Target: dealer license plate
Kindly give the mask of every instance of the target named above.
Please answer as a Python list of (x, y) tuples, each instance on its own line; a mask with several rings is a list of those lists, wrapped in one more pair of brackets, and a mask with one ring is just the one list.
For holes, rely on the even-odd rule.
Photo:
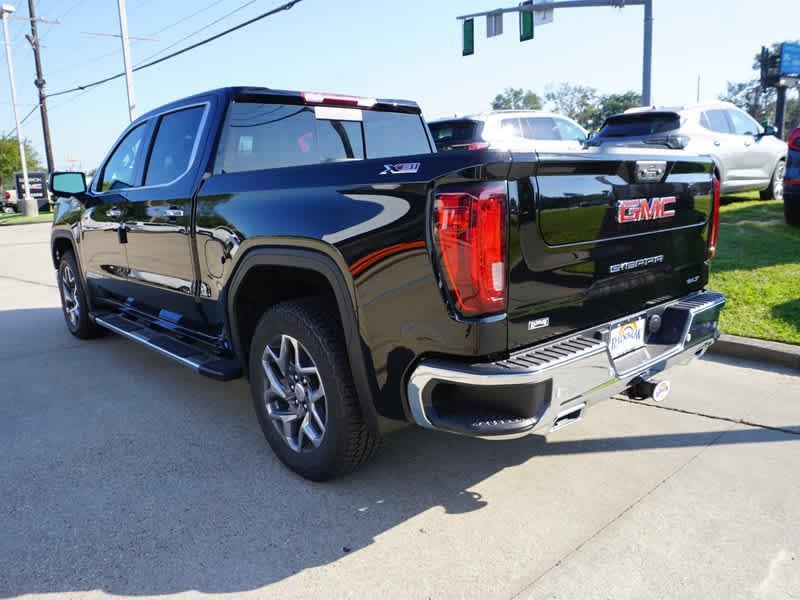
[(609, 343), (609, 347), (612, 357), (617, 357), (643, 346), (645, 333), (645, 319), (641, 318), (622, 324), (612, 329), (610, 333)]

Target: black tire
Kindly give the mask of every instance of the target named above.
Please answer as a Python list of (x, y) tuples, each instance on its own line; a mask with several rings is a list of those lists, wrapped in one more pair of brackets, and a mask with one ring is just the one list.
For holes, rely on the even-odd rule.
[(784, 195), (784, 200), (783, 198), (785, 219), (789, 225), (800, 227), (800, 194), (796, 195)]
[(87, 299), (76, 260), (72, 251), (65, 251), (61, 257), (57, 275), (58, 286), (61, 297), (62, 309), (67, 327), (71, 334), (80, 339), (87, 339), (98, 337), (103, 334), (103, 330), (96, 325), (89, 317)]
[(785, 161), (781, 160), (776, 166), (771, 179), (769, 187), (759, 193), (761, 200), (776, 200), (780, 201), (784, 199), (783, 186), (783, 182), (785, 171)]
[[(351, 471), (369, 460), (379, 448), (381, 438), (370, 431), (362, 416), (337, 315), (332, 314), (318, 298), (280, 303), (264, 313), (255, 329), (250, 350), (250, 381), (255, 410), (265, 438), (282, 462), (301, 476), (314, 481), (323, 481)], [(306, 436), (298, 450), (289, 444), (297, 444), (293, 435), (287, 435), (286, 428), (300, 427), (299, 417), (289, 426), (273, 416), (297, 410), (307, 419), (311, 419), (311, 410), (293, 409), (291, 404), (272, 392), (262, 359), (266, 356), (269, 363), (278, 368), (271, 371), (272, 375), (281, 375), (279, 362), (274, 360), (278, 346), (282, 355), (284, 338), (299, 342), (298, 356), (302, 355), (307, 370), (314, 369), (317, 375), (308, 375), (313, 381), (304, 392), (301, 384), (293, 383), (291, 374), (281, 380), (282, 390), (299, 389), (290, 395), (297, 404), (299, 398), (310, 401), (315, 381), (323, 393), (324, 425), (318, 447)], [(272, 350), (272, 355), (267, 353), (268, 344)]]

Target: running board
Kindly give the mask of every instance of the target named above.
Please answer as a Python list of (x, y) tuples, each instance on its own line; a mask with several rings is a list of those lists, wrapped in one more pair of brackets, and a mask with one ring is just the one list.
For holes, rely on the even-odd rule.
[(131, 319), (119, 314), (96, 314), (94, 320), (97, 324), (111, 331), (143, 345), (187, 367), (191, 368), (200, 374), (221, 381), (236, 379), (242, 376), (242, 371), (240, 366), (236, 361), (219, 357), (204, 350), (175, 338), (164, 331), (149, 327), (141, 322)]

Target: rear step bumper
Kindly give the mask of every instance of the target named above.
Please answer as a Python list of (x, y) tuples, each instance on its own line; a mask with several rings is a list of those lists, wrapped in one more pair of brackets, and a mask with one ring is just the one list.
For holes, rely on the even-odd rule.
[[(685, 364), (702, 355), (719, 336), (718, 319), (726, 300), (723, 295), (712, 290), (693, 294), (542, 345), (516, 352), (507, 359), (491, 363), (467, 364), (452, 360), (432, 359), (421, 361), (408, 379), (407, 394), (410, 414), (417, 424), (426, 428), (479, 437), (515, 437), (533, 432), (545, 432), (561, 428), (580, 419), (586, 407), (623, 391), (642, 378), (649, 377), (675, 364)], [(644, 317), (647, 329), (644, 347), (612, 359), (607, 343), (610, 330), (617, 325)], [(660, 318), (660, 328), (653, 327)]]

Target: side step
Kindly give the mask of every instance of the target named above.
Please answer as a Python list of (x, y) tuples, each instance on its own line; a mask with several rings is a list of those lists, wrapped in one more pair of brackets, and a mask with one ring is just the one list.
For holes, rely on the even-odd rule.
[(463, 435), (476, 436), (505, 436), (525, 433), (532, 429), (538, 421), (537, 417), (526, 418), (502, 412), (475, 408), (468, 411), (438, 415), (429, 414), (432, 423), (438, 428)]
[(221, 381), (226, 381), (242, 377), (242, 371), (240, 366), (236, 361), (219, 357), (204, 350), (179, 340), (165, 332), (149, 327), (141, 322), (128, 318), (123, 315), (111, 313), (95, 315), (94, 319), (97, 324), (111, 331), (143, 345), (183, 365), (193, 369), (202, 375)]

